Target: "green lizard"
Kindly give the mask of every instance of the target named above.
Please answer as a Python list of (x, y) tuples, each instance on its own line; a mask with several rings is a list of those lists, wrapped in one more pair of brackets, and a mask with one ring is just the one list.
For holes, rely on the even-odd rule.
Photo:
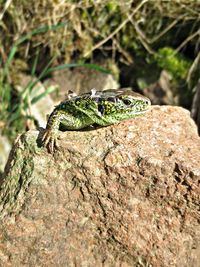
[(59, 129), (64, 130), (76, 130), (84, 128), (91, 125), (96, 124), (102, 126), (106, 126), (117, 123), (124, 120), (140, 115), (144, 114), (148, 109), (150, 105), (150, 100), (147, 98), (130, 90), (113, 90), (97, 91), (93, 88), (91, 92), (83, 94), (78, 96), (74, 94), (69, 95), (68, 99), (62, 102), (57, 106), (49, 116), (44, 135), (43, 134), (42, 141), (43, 145), (48, 148), (51, 154), (56, 146), (57, 148), (57, 138)]

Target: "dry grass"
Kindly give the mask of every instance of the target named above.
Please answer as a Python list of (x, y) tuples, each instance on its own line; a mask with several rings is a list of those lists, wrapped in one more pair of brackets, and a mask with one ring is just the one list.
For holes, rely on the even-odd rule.
[[(150, 53), (153, 53), (160, 41), (164, 39), (165, 41), (170, 43), (176, 35), (181, 39), (181, 42), (177, 41), (177, 50), (183, 49), (188, 43), (192, 43), (194, 50), (198, 52), (200, 37), (200, 2), (197, 0), (140, 0), (112, 1), (108, 0), (98, 1), (83, 0), (85, 1), (43, 0), (36, 1), (16, 0), (7, 0), (4, 4), (0, 2), (1, 9), (0, 16), (0, 36), (1, 34), (0, 53), (5, 62), (11, 45), (22, 36), (43, 25), (56, 25), (62, 22), (67, 22), (65, 26), (60, 28), (55, 31), (50, 31), (32, 36), (22, 47), (20, 53), (20, 58), (29, 57), (33, 55), (37, 47), (47, 47), (51, 56), (56, 55), (63, 58), (65, 62), (69, 62), (75, 54), (82, 58), (91, 57), (93, 52), (97, 49), (107, 50), (111, 50), (114, 55), (117, 51), (128, 64), (131, 58), (127, 51), (141, 45)], [(168, 34), (173, 31), (173, 35)]]

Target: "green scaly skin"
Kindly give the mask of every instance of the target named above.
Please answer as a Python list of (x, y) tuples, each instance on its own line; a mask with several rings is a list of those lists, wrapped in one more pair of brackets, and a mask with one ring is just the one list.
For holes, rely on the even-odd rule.
[(91, 92), (78, 96), (72, 96), (68, 99), (60, 103), (53, 111), (50, 115), (48, 120), (45, 132), (42, 139), (43, 145), (52, 153), (55, 147), (57, 147), (57, 137), (59, 129), (66, 130), (77, 130), (82, 129), (88, 126), (95, 124), (102, 126), (106, 126), (117, 123), (124, 120), (131, 118), (144, 114), (148, 109), (150, 105), (150, 100), (147, 98), (130, 90), (114, 90), (96, 91), (92, 88)]

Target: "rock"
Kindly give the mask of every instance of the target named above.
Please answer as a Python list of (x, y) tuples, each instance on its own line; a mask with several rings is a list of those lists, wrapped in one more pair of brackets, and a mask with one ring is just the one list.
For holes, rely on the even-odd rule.
[(56, 71), (52, 74), (52, 78), (46, 81), (45, 83), (48, 87), (50, 85), (59, 86), (59, 102), (61, 98), (62, 99), (65, 99), (67, 95), (69, 90), (70, 90), (74, 92), (79, 95), (88, 92), (93, 88), (97, 89), (98, 90), (115, 89), (119, 88), (119, 84), (117, 82), (113, 77), (111, 74), (106, 74), (96, 70), (88, 69), (85, 67), (78, 67), (80, 68), (75, 68), (72, 70), (67, 69), (58, 71)]
[[(42, 97), (37, 101), (33, 104), (30, 105), (29, 110), (29, 111), (34, 118), (37, 122), (38, 127), (46, 127), (47, 117), (52, 111), (54, 109), (55, 103), (52, 99), (50, 95), (45, 93), (47, 89), (50, 92), (55, 91), (55, 86), (50, 88), (50, 86), (45, 88), (43, 84), (39, 81), (38, 81), (33, 88), (29, 96), (30, 97), (30, 101), (35, 98), (43, 94), (45, 94), (46, 95)], [(16, 87), (20, 93), (24, 88), (26, 88), (29, 83), (34, 79), (30, 76), (23, 74), (22, 74), (18, 77), (20, 77), (19, 83)], [(30, 126), (29, 124), (29, 128), (33, 128), (33, 124), (32, 122)], [(34, 78), (35, 81), (37, 79), (35, 78)]]
[(199, 210), (200, 182), (200, 141), (195, 124), (190, 118), (189, 112), (179, 107), (161, 106), (155, 106), (144, 116), (122, 122), (117, 125), (91, 130), (60, 132), (59, 149), (52, 155), (47, 153), (46, 149), (38, 147), (38, 131), (30, 131), (22, 135), (13, 148), (6, 169), (5, 177), (0, 194), (0, 212), (1, 216), (0, 233), (0, 266), (60, 266), (156, 266), (198, 267), (200, 260), (200, 214)]
[(8, 158), (9, 153), (11, 149), (11, 145), (10, 142), (6, 136), (4, 136), (0, 135), (0, 156), (1, 154), (0, 161), (0, 176), (1, 178), (1, 173), (5, 172), (4, 171), (4, 168)]
[(175, 93), (176, 89), (175, 90), (175, 85), (173, 84), (172, 77), (166, 70), (162, 70), (159, 77), (158, 81), (154, 82), (144, 89), (143, 90), (143, 94), (145, 94), (148, 98), (152, 99), (152, 103), (156, 105), (176, 105), (179, 103), (179, 99), (177, 95), (177, 93)]

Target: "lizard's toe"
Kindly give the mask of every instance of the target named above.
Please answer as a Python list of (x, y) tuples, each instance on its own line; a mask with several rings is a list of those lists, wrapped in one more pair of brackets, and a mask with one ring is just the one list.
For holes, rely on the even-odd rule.
[(57, 135), (56, 131), (51, 131), (53, 130), (46, 129), (46, 130), (42, 138), (42, 142), (43, 146), (47, 148), (50, 153), (53, 153), (55, 148), (58, 148), (57, 141)]

